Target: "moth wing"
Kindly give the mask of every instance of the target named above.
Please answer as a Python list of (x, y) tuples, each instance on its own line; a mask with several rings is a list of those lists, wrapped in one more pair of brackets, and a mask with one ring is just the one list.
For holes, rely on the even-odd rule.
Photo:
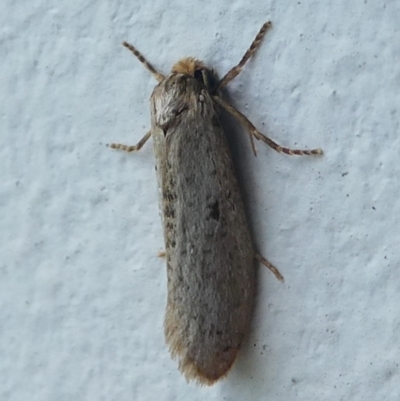
[(254, 252), (239, 188), (226, 139), (211, 97), (198, 81), (186, 75), (178, 74), (169, 77), (158, 85), (152, 95), (152, 132), (160, 187), (167, 261), (168, 297), (165, 321), (165, 336), (172, 355), (179, 359), (181, 370), (189, 380), (193, 379), (205, 384), (210, 384), (227, 374), (241, 345), (252, 314), (255, 286)]

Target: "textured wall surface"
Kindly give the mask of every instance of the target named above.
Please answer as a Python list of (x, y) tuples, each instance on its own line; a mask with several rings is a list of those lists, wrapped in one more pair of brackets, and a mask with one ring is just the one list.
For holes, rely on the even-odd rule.
[[(277, 400), (399, 400), (400, 282), (399, 278), (400, 242), (399, 155), (400, 89), (400, 3), (396, 1), (232, 1), (88, 1), (3, 0), (0, 4), (0, 175), (0, 399), (6, 401), (127, 400)], [(254, 320), (240, 355), (228, 377), (209, 389), (185, 383), (164, 343), (162, 324), (166, 298), (165, 261), (156, 256), (163, 247), (152, 146), (148, 144), (136, 155), (109, 150), (105, 145), (111, 142), (137, 143), (149, 127), (148, 99), (156, 81), (120, 43), (125, 39), (136, 45), (157, 68), (166, 73), (177, 58), (196, 55), (222, 74), (240, 59), (263, 23), (270, 18), (274, 25), (255, 57), (229, 87), (229, 98), (257, 127), (284, 146), (303, 148), (323, 147), (325, 154), (322, 158), (284, 156), (257, 142), (258, 158), (252, 155), (246, 134), (235, 122), (229, 121), (235, 157), (258, 250), (276, 265), (286, 278), (281, 285), (265, 268), (258, 268), (258, 297)]]

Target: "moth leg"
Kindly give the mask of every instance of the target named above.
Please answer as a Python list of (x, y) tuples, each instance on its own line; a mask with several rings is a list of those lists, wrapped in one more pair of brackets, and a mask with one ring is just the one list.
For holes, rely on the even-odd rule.
[(255, 259), (262, 264), (268, 268), (275, 276), (278, 280), (283, 282), (284, 280), (284, 278), (277, 268), (271, 264), (268, 260), (261, 256), (260, 254), (256, 253), (255, 255)]
[(151, 135), (151, 131), (148, 131), (145, 135), (137, 144), (132, 146), (122, 144), (114, 143), (113, 143), (109, 145), (108, 146), (113, 149), (117, 149), (122, 150), (128, 152), (136, 151), (140, 150), (150, 137)]
[(165, 258), (166, 256), (166, 252), (165, 250), (163, 251), (159, 251), (157, 254), (158, 257), (161, 258)]
[[(213, 98), (216, 102), (220, 104), (225, 110), (235, 117), (238, 118), (240, 122), (244, 125), (243, 122), (236, 114), (237, 113), (241, 114), (233, 107), (228, 103), (224, 101), (220, 96), (214, 95)], [(254, 155), (257, 156), (257, 154), (256, 150), (253, 136), (255, 136), (251, 129), (247, 129), (252, 149)], [(242, 116), (251, 124), (243, 114)]]
[[(291, 149), (283, 147), (272, 140), (258, 131), (254, 125), (250, 121), (250, 120), (235, 108), (218, 96), (213, 96), (213, 99), (220, 104), (223, 108), (240, 121), (243, 126), (249, 131), (249, 133), (257, 139), (262, 141), (268, 145), (276, 151), (284, 153), (288, 155), (322, 155), (323, 153), (322, 149), (318, 148), (318, 149), (307, 150)], [(255, 151), (254, 146), (252, 151)]]
[(158, 72), (145, 58), (134, 46), (126, 42), (123, 42), (122, 45), (129, 49), (150, 72), (151, 72), (158, 82), (161, 82), (165, 77), (165, 76)]
[(268, 29), (272, 24), (269, 20), (265, 23), (264, 23), (257, 35), (244, 55), (239, 63), (228, 71), (228, 73), (223, 77), (219, 83), (218, 87), (219, 89), (227, 85), (231, 81), (238, 75), (239, 75), (247, 61), (249, 60), (256, 50), (261, 42), (264, 36)]

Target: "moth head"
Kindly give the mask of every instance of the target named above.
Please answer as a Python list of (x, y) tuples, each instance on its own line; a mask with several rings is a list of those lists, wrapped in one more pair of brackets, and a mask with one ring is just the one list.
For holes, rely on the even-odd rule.
[(200, 60), (190, 57), (179, 60), (179, 61), (172, 66), (172, 73), (179, 73), (188, 75), (194, 78), (198, 81), (202, 83), (211, 94), (214, 94), (218, 87), (219, 81), (214, 71), (205, 66)]

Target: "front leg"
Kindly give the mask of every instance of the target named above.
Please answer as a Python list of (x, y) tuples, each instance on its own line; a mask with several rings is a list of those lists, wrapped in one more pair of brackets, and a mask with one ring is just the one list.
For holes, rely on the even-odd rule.
[(109, 145), (106, 145), (113, 149), (116, 149), (126, 151), (126, 152), (139, 151), (151, 136), (151, 131), (148, 131), (142, 139), (135, 145), (130, 145), (132, 146), (117, 143), (113, 143)]
[[(221, 97), (214, 95), (213, 99), (229, 113), (233, 116), (244, 126), (251, 136), (252, 139), (253, 135), (257, 140), (261, 140), (273, 149), (278, 152), (282, 152), (288, 155), (297, 155), (301, 156), (305, 155), (309, 156), (316, 155), (322, 155), (323, 153), (322, 149), (303, 150), (297, 149), (290, 149), (282, 146), (273, 141), (269, 138), (261, 133), (256, 128), (250, 121), (250, 120), (235, 108), (221, 98)], [(252, 143), (253, 152), (255, 153), (255, 148), (253, 142)]]

